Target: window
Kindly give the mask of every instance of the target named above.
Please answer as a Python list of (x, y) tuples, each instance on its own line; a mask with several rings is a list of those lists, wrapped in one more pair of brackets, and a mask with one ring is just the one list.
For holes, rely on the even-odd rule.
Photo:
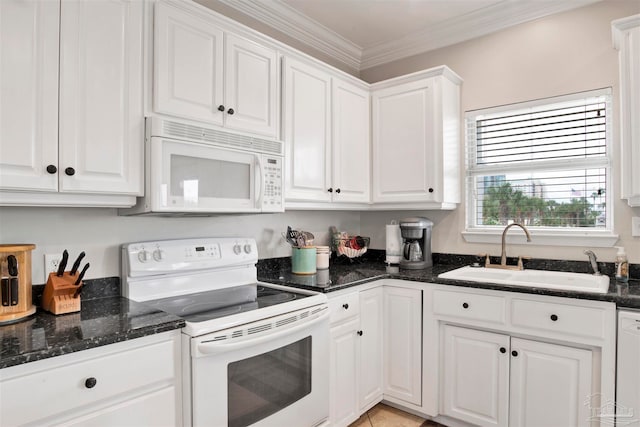
[(584, 235), (611, 234), (612, 227), (610, 179), (611, 89), (599, 90), (475, 111), (466, 113), (467, 142), (467, 236), (472, 231), (479, 233), (501, 230), (510, 223), (517, 222), (527, 226), (530, 231), (547, 234)]

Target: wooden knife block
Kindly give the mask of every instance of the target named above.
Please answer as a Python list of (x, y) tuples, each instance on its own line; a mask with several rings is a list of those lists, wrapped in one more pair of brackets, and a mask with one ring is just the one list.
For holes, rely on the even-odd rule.
[(62, 314), (76, 312), (80, 311), (81, 307), (81, 296), (74, 297), (75, 292), (83, 285), (82, 281), (78, 286), (73, 286), (77, 279), (77, 275), (71, 276), (68, 272), (64, 272), (62, 276), (58, 277), (55, 273), (50, 273), (45, 287), (42, 299), (42, 308), (54, 314)]

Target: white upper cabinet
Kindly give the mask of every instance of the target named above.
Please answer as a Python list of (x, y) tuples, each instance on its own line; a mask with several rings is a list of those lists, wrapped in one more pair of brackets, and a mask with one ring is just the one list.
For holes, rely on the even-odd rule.
[(59, 46), (58, 41), (60, 4), (56, 2), (29, 2), (18, 0), (0, 1), (0, 188), (20, 189), (27, 188), (35, 190), (57, 191), (57, 173), (47, 173), (47, 166), (51, 165), (50, 170), (58, 165), (58, 68)]
[(640, 164), (640, 14), (613, 21), (612, 26), (614, 46), (619, 52), (620, 117), (621, 125), (621, 130), (620, 134), (621, 146), (620, 156), (622, 168), (621, 198), (626, 199), (631, 207), (640, 207), (640, 169), (636, 166)]
[[(27, 1), (0, 1), (0, 59), (1, 63), (0, 148), (2, 155), (0, 166), (0, 185), (3, 204), (57, 204), (51, 195), (32, 196), (23, 191), (95, 194), (102, 195), (136, 195), (142, 192), (143, 106), (143, 21), (144, 3), (131, 0), (101, 1)], [(62, 204), (132, 205), (134, 198), (85, 203), (70, 201)]]
[(286, 189), (285, 196), (288, 208), (318, 208), (317, 202), (338, 204), (349, 203), (364, 204), (370, 202), (370, 146), (369, 93), (365, 85), (360, 86), (335, 77), (317, 66), (287, 57), (283, 60), (284, 78), (283, 126), (287, 157)]
[(211, 13), (190, 8), (181, 8), (161, 1), (155, 6), (154, 63), (154, 74), (153, 107), (156, 112), (223, 126), (228, 128), (276, 138), (278, 134), (278, 56), (276, 50), (224, 31)]
[(389, 204), (409, 207), (419, 207), (439, 209), (453, 209), (460, 202), (459, 131), (460, 121), (459, 92), (460, 78), (446, 67), (441, 67), (389, 80), (372, 85), (372, 120), (373, 136), (372, 147), (373, 203), (379, 208)]
[(59, 162), (60, 192), (74, 192), (142, 194), (142, 148), (144, 131), (142, 87), (143, 53), (143, 5), (134, 0), (117, 0), (113, 1), (65, 1), (61, 2), (60, 55), (60, 97)]
[(327, 202), (331, 201), (331, 140), (331, 76), (320, 69), (290, 58), (284, 57), (283, 62), (284, 83), (283, 90), (283, 105), (285, 153), (286, 168), (285, 175), (285, 201), (308, 201)]
[(332, 193), (334, 202), (370, 203), (370, 97), (369, 92), (357, 86), (336, 78), (332, 78), (332, 133), (333, 137), (332, 146)]

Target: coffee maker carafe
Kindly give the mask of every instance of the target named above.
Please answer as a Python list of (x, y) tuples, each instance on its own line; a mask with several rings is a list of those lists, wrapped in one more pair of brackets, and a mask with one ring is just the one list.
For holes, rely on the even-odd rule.
[(405, 218), (400, 223), (401, 236), (403, 240), (402, 253), (402, 257), (400, 261), (400, 267), (408, 269), (424, 269), (432, 266), (431, 239), (431, 233), (433, 222), (426, 218), (420, 217)]

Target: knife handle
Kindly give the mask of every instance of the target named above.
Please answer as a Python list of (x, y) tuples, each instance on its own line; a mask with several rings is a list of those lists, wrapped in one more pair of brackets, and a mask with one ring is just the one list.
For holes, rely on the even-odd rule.
[(18, 305), (19, 300), (18, 283), (18, 279), (15, 277), (13, 277), (9, 279), (10, 285), (10, 305), (13, 306)]
[(2, 306), (10, 306), (10, 288), (9, 279), (7, 278), (2, 278), (0, 282), (0, 286), (1, 302)]
[(78, 256), (72, 267), (70, 274), (71, 276), (75, 275), (79, 267), (81, 262), (85, 255), (85, 253), (83, 250)]
[(63, 251), (63, 255), (58, 268), (57, 275), (59, 277), (63, 276), (66, 266), (68, 259), (68, 252), (66, 249)]

